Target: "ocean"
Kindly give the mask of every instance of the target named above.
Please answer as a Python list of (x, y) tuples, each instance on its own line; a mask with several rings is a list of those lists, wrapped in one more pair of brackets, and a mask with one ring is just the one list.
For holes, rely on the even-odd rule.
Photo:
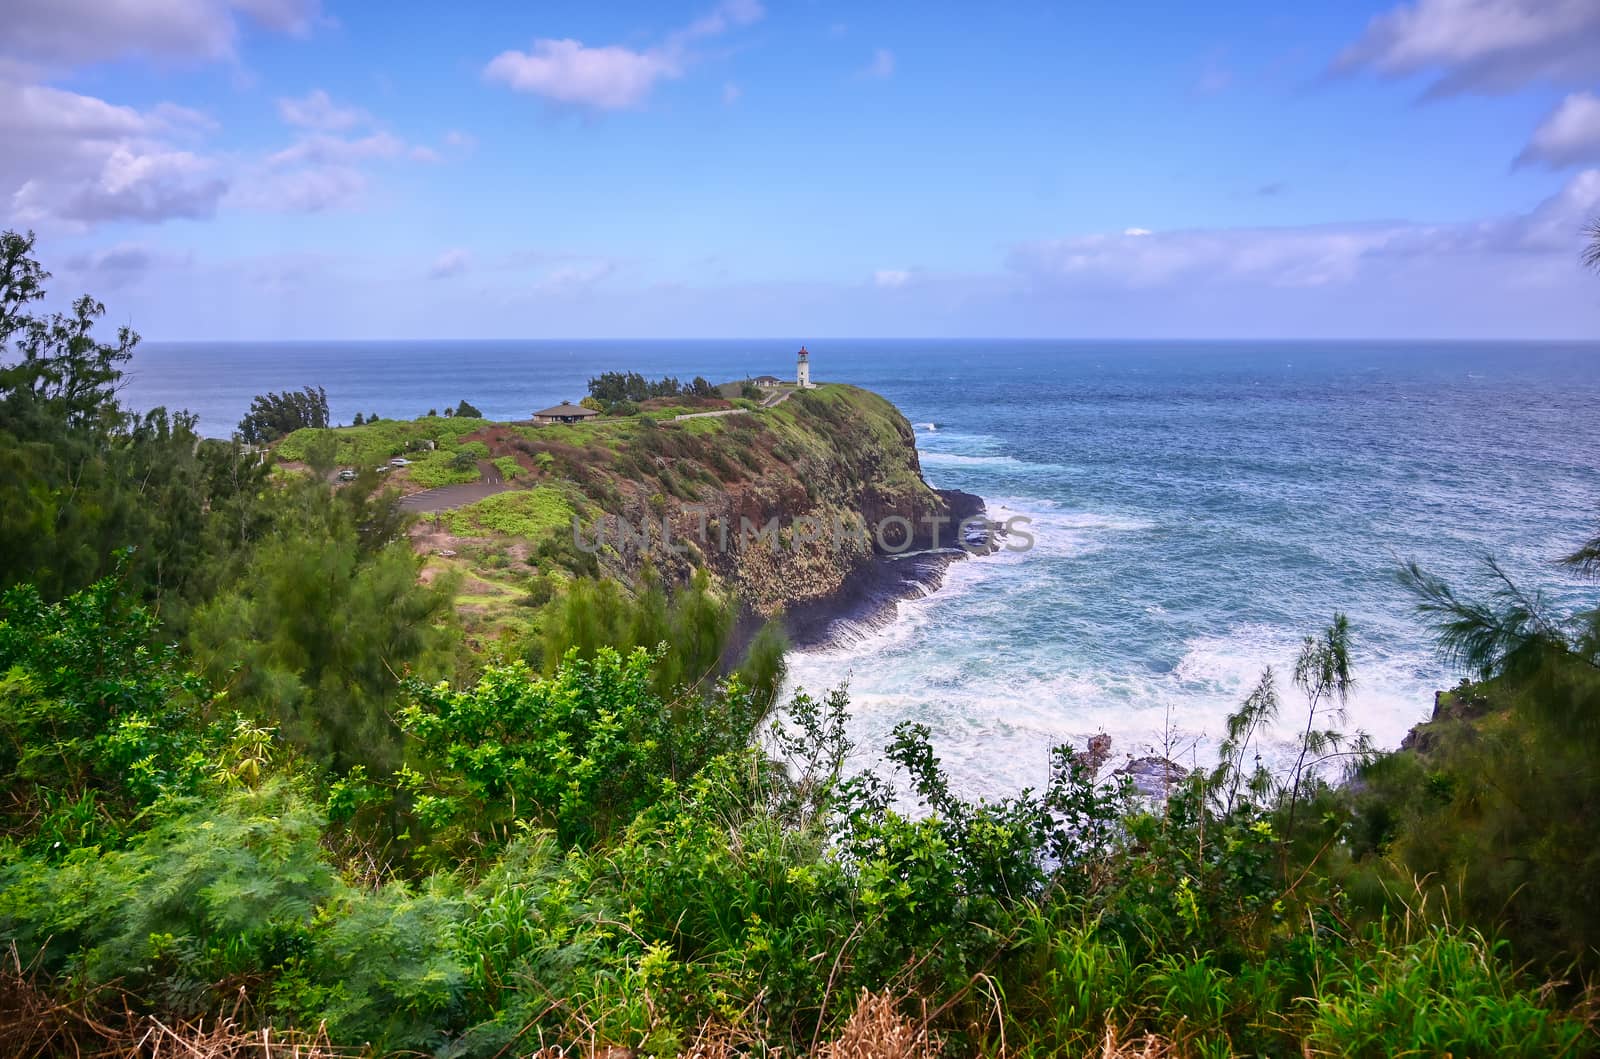
[[(1436, 659), (1428, 630), (1394, 572), (1412, 558), (1465, 589), (1486, 588), (1482, 558), (1491, 554), (1558, 605), (1595, 604), (1595, 592), (1550, 565), (1600, 527), (1600, 343), (808, 340), (816, 380), (849, 382), (884, 394), (913, 422), (926, 478), (986, 497), (994, 515), (1031, 518), (1035, 547), (953, 564), (941, 590), (902, 604), (895, 621), (855, 630), (833, 646), (791, 656), (791, 683), (815, 691), (849, 681), (855, 739), (869, 759), (901, 720), (928, 724), (937, 750), (962, 790), (993, 795), (1044, 782), (1051, 743), (1109, 733), (1114, 755), (1158, 753), (1188, 764), (1210, 761), (1225, 720), (1267, 664), (1277, 671), (1287, 717), (1300, 705), (1288, 678), (1298, 643), (1342, 610), (1353, 623), (1357, 687), (1344, 725), (1390, 747), (1431, 710), (1434, 691), (1459, 678)], [(721, 380), (763, 373), (791, 376), (799, 341), (536, 341), (145, 344), (123, 394), (130, 406), (187, 408), (199, 415), (203, 433), (225, 437), (259, 391), (322, 385), (338, 422), (360, 413), (408, 418), (467, 399), (493, 418), (524, 418), (534, 409), (583, 395), (586, 377), (610, 369)]]

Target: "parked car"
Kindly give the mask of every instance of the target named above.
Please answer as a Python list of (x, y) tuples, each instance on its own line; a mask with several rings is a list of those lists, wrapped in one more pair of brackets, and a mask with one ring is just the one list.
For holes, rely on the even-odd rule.
[(404, 467), (409, 465), (412, 461), (409, 460), (402, 457), (395, 457), (390, 462), (391, 465), (397, 467)]
[(344, 468), (339, 471), (337, 476), (338, 480), (346, 482), (353, 481), (357, 476), (356, 470), (349, 468)]

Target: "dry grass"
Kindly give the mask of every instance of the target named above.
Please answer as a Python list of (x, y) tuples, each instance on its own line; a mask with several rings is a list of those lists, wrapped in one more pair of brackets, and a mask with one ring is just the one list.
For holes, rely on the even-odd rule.
[(837, 1038), (826, 1044), (816, 1053), (817, 1059), (934, 1059), (940, 1052), (940, 1043), (928, 1034), (927, 1030), (903, 1015), (895, 998), (886, 993), (878, 994), (863, 991), (860, 1001)]
[(10, 1059), (29, 1059), (68, 1056), (78, 1059), (342, 1059), (363, 1054), (361, 1050), (333, 1047), (320, 1027), (316, 1032), (286, 1032), (245, 1029), (235, 1015), (209, 1020), (164, 1020), (134, 1013), (121, 994), (111, 990), (63, 1002), (40, 987), (33, 972), (22, 966), (13, 948), (8, 965), (0, 975), (0, 1054)]
[[(315, 1031), (282, 1031), (246, 1028), (239, 1011), (217, 1019), (166, 1020), (133, 1012), (122, 994), (112, 990), (65, 1002), (40, 987), (33, 974), (19, 964), (13, 949), (8, 966), (0, 974), (0, 1056), (17, 1059), (69, 1056), (79, 1059), (348, 1059), (372, 1054), (366, 1049), (334, 1046), (320, 1027)], [(863, 991), (857, 1006), (836, 1037), (812, 1051), (811, 1059), (940, 1059), (942, 1042), (921, 1021), (904, 1015), (905, 1000), (889, 994)], [(707, 1023), (678, 1059), (731, 1059), (765, 1052), (760, 1042), (721, 1025)], [(1126, 1038), (1109, 1025), (1095, 1059), (1175, 1059), (1172, 1043), (1149, 1034)], [(634, 1049), (593, 1044), (573, 1047), (545, 1046), (524, 1054), (533, 1059), (638, 1059)]]
[(1108, 1026), (1098, 1059), (1171, 1059), (1176, 1053), (1170, 1042), (1150, 1034), (1134, 1039), (1123, 1041), (1115, 1028)]

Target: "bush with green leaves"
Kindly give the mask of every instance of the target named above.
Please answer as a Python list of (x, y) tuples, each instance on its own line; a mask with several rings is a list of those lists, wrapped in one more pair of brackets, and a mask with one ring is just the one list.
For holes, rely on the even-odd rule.
[(93, 846), (78, 847), (60, 861), (36, 856), (8, 863), (0, 872), (0, 930), (51, 970), (82, 975), (88, 983), (117, 982), (159, 1008), (191, 1014), (214, 1010), (244, 981), (276, 967), (305, 946), (317, 909), (336, 891), (337, 875), (321, 847), (322, 818), (294, 783), (282, 779), (190, 801), (183, 811), (169, 811), (120, 850), (104, 852)]
[(412, 701), (400, 712), (400, 725), (415, 741), (416, 764), (401, 772), (398, 783), (410, 795), (417, 820), (442, 848), (467, 851), (502, 846), (520, 826), (549, 828), (565, 846), (601, 841), (654, 801), (665, 782), (690, 778), (711, 757), (744, 744), (765, 709), (736, 681), (667, 701), (654, 692), (652, 667), (658, 657), (639, 647), (625, 657), (608, 646), (585, 658), (573, 649), (549, 677), (535, 676), (521, 661), (490, 665), (476, 685), (464, 690), (412, 682), (408, 687)]
[(142, 812), (162, 800), (194, 793), (210, 771), (220, 735), (203, 722), (202, 711), (211, 696), (203, 683), (186, 670), (176, 649), (156, 642), (157, 619), (130, 597), (119, 572), (57, 603), (46, 603), (32, 585), (13, 587), (0, 596), (0, 769), (6, 794), (0, 816), (7, 834), (27, 847), (62, 851), (77, 844), (116, 843)]

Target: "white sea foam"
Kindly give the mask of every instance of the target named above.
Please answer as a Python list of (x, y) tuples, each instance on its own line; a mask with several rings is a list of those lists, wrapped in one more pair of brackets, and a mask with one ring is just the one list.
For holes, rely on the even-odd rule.
[[(1301, 643), (1273, 626), (1244, 625), (1219, 636), (1197, 637), (1187, 642), (1184, 656), (1173, 673), (1193, 704), (1202, 708), (1209, 727), (1219, 734), (1226, 716), (1246, 697), (1269, 665), (1273, 670), (1281, 706), (1279, 723), (1273, 735), (1277, 753), (1268, 757), (1281, 756), (1306, 721), (1304, 697), (1292, 682), (1294, 661)], [(1353, 655), (1357, 684), (1344, 708), (1342, 722), (1331, 716), (1317, 727), (1334, 726), (1350, 734), (1363, 730), (1380, 746), (1397, 746), (1411, 726), (1427, 718), (1434, 690), (1447, 684), (1449, 678), (1437, 666), (1393, 658), (1369, 649), (1357, 641)]]
[(919, 453), (921, 463), (925, 466), (960, 466), (1042, 470), (1057, 469), (1052, 465), (1027, 463), (1009, 455), (974, 455), (937, 451), (924, 451)]
[(847, 679), (851, 684), (851, 736), (862, 750), (857, 765), (870, 765), (900, 721), (929, 723), (939, 751), (963, 789), (993, 793), (1040, 781), (1050, 746), (1063, 740), (1080, 741), (1100, 730), (1115, 731), (1118, 747), (1142, 754), (1161, 744), (1165, 726), (1158, 686), (1144, 676), (1080, 669), (1064, 654), (1053, 672), (1018, 671), (1006, 624), (1014, 610), (1038, 592), (1040, 574), (1053, 563), (1116, 546), (1116, 540), (1154, 528), (1151, 521), (1121, 513), (1074, 511), (1052, 502), (1030, 498), (1000, 498), (987, 503), (991, 519), (1027, 518), (1036, 541), (1032, 550), (1000, 552), (953, 563), (939, 592), (899, 602), (895, 619), (879, 626), (852, 626), (826, 648), (796, 653), (790, 657), (789, 683), (816, 692)]
[[(1083, 511), (1035, 498), (1009, 497), (989, 501), (991, 518), (1029, 517), (1038, 542), (1031, 552), (1005, 552), (955, 563), (938, 593), (901, 602), (895, 621), (858, 630), (826, 649), (791, 655), (790, 682), (816, 692), (848, 678), (851, 686), (851, 734), (858, 747), (857, 766), (872, 765), (898, 723), (912, 720), (929, 725), (937, 751), (959, 788), (970, 793), (1007, 794), (1043, 781), (1050, 746), (1063, 741), (1079, 745), (1098, 731), (1112, 735), (1114, 759), (1151, 754), (1166, 755), (1189, 767), (1211, 767), (1229, 714), (1237, 709), (1267, 664), (1274, 668), (1283, 707), (1280, 727), (1265, 734), (1259, 750), (1271, 768), (1292, 764), (1291, 741), (1303, 724), (1303, 701), (1289, 679), (1299, 640), (1271, 623), (1246, 624), (1185, 640), (1177, 663), (1166, 668), (1104, 656), (1103, 646), (1057, 630), (1031, 638), (1008, 623), (1040, 607), (1040, 594), (1060, 591), (1058, 562), (1130, 544), (1157, 524), (1129, 513)], [(1366, 730), (1379, 746), (1392, 746), (1426, 713), (1433, 689), (1443, 685), (1443, 675), (1409, 660), (1357, 651), (1358, 688), (1349, 702), (1344, 731)], [(1147, 621), (1166, 622), (1166, 608), (1154, 602), (1137, 608)]]

